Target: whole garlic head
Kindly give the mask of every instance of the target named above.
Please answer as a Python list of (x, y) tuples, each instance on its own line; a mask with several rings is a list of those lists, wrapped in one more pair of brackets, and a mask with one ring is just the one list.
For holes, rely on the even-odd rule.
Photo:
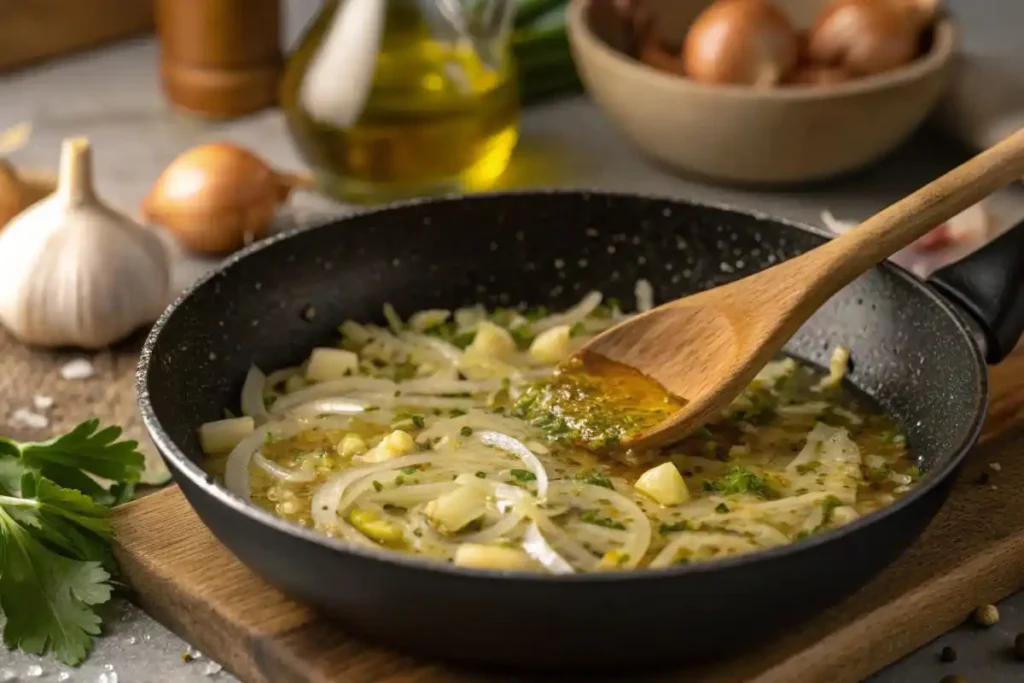
[(58, 188), (54, 194), (16, 216), (0, 235), (0, 322), (22, 342), (42, 346), (74, 346), (89, 349), (98, 349), (120, 340), (139, 327), (156, 319), (168, 302), (170, 290), (170, 270), (167, 254), (159, 238), (122, 214), (106, 206), (95, 194), (92, 181), (91, 149), (87, 140), (79, 138), (63, 142)]

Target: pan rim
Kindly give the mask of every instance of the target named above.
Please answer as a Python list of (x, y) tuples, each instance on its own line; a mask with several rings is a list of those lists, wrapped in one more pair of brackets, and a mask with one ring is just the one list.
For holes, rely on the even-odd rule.
[[(725, 203), (686, 199), (667, 195), (580, 188), (556, 188), (506, 191), (412, 199), (361, 210), (286, 230), (237, 251), (184, 289), (164, 311), (147, 334), (137, 367), (135, 381), (138, 408), (148, 435), (173, 470), (219, 504), (271, 530), (363, 561), (382, 562), (402, 569), (435, 572), (456, 579), (526, 584), (607, 584), (624, 582), (677, 580), (692, 575), (726, 571), (752, 564), (796, 556), (856, 533), (912, 505), (946, 482), (978, 441), (987, 415), (989, 395), (988, 372), (980, 372), (980, 405), (964, 440), (940, 468), (927, 473), (925, 479), (899, 500), (843, 526), (792, 543), (725, 558), (658, 569), (639, 569), (628, 571), (560, 574), (463, 568), (414, 555), (370, 547), (361, 547), (284, 520), (227, 490), (190, 459), (163, 428), (150, 400), (148, 378), (153, 352), (167, 323), (200, 289), (220, 277), (245, 258), (307, 232), (326, 229), (356, 217), (444, 203), (514, 198), (528, 199), (540, 196), (574, 196), (586, 202), (593, 197), (617, 200), (641, 200), (665, 202), (689, 209), (710, 209), (783, 225), (829, 239), (834, 236), (818, 227), (755, 210), (740, 208)], [(961, 313), (938, 292), (900, 266), (887, 261), (876, 266), (903, 280), (938, 308), (936, 314), (946, 314), (973, 353), (975, 367), (987, 368), (983, 352)]]

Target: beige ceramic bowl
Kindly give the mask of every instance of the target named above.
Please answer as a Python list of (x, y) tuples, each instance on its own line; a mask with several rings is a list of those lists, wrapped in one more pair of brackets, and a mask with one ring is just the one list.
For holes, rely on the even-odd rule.
[[(568, 13), (567, 28), (576, 64), (589, 93), (622, 130), (644, 153), (678, 170), (729, 183), (783, 184), (819, 180), (864, 167), (895, 148), (919, 126), (943, 93), (956, 43), (954, 25), (944, 18), (936, 25), (930, 53), (897, 70), (841, 84), (821, 87), (781, 88), (764, 91), (747, 87), (703, 84), (657, 70), (615, 49), (595, 34), (588, 22), (590, 3), (608, 0), (572, 0)], [(692, 18), (710, 2), (706, 0), (648, 0), (666, 39), (681, 41)], [(808, 28), (827, 0), (775, 0), (799, 29)]]

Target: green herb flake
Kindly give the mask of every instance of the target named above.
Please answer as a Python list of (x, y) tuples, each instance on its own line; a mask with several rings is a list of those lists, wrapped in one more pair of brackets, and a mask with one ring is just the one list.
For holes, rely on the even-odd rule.
[(798, 474), (803, 475), (816, 471), (822, 464), (818, 461), (811, 461), (813, 462), (802, 463), (797, 465), (796, 469)]
[(660, 535), (666, 535), (677, 532), (683, 531), (687, 529), (687, 522), (685, 520), (673, 523), (662, 523), (659, 528)]
[(605, 474), (596, 470), (588, 470), (588, 471), (580, 473), (575, 476), (575, 479), (584, 483), (610, 489), (614, 489), (612, 483), (609, 477)]
[(720, 479), (704, 483), (705, 490), (712, 491), (725, 495), (742, 494), (751, 494), (769, 500), (779, 499), (780, 495), (778, 491), (769, 486), (765, 479), (742, 465), (734, 466)]
[(716, 512), (721, 514), (728, 513), (730, 510), (728, 506), (724, 502), (717, 505), (715, 509)]
[(406, 475), (412, 475), (416, 473), (420, 470), (420, 465), (413, 465), (401, 469), (401, 472)]
[(475, 474), (476, 477), (482, 479), (486, 478), (486, 473), (482, 471), (477, 471)]
[(536, 480), (536, 475), (531, 471), (523, 469), (510, 469), (510, 475), (519, 482), (527, 482)]
[(608, 517), (602, 517), (598, 511), (590, 509), (582, 512), (580, 516), (581, 521), (610, 529), (625, 530), (626, 526), (621, 522)]
[(384, 486), (378, 481), (374, 480), (372, 484), (373, 487), (376, 492), (380, 492), (383, 490)]
[(468, 426), (463, 426), (460, 430), (460, 434), (464, 437), (470, 437), (473, 433), (473, 429)]

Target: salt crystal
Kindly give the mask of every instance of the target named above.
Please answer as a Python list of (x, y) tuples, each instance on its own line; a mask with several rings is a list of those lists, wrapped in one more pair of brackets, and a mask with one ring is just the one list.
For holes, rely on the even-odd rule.
[(107, 673), (101, 673), (97, 679), (96, 683), (118, 683), (118, 677), (117, 673), (113, 672)]
[(63, 672), (58, 675), (57, 680), (59, 682), (69, 681), (71, 678), (71, 674), (70, 674), (66, 672)]
[(60, 368), (60, 374), (63, 379), (68, 380), (83, 380), (93, 376), (95, 373), (95, 368), (89, 360), (82, 358), (70, 361)]
[(993, 463), (989, 463), (989, 467), (993, 470), (997, 472), (1001, 471), (1001, 464), (996, 462), (991, 462)]
[(11, 422), (14, 426), (35, 429), (43, 429), (50, 425), (47, 417), (38, 413), (22, 408), (14, 410), (11, 416)]
[(27, 677), (31, 677), (33, 678), (42, 676), (43, 672), (43, 668), (39, 665), (31, 665), (27, 667), (24, 675)]
[(127, 642), (129, 645), (133, 645), (137, 643), (137, 638), (134, 636), (127, 638)]
[(202, 672), (207, 676), (214, 676), (218, 674), (222, 671), (223, 667), (219, 664), (211, 661), (206, 664)]
[(103, 665), (105, 666), (103, 667), (105, 671), (111, 671), (115, 670), (113, 665), (108, 663), (108, 664)]
[(46, 411), (53, 407), (54, 403), (54, 399), (50, 396), (40, 395), (36, 394), (33, 399), (33, 403), (36, 410), (41, 411)]

